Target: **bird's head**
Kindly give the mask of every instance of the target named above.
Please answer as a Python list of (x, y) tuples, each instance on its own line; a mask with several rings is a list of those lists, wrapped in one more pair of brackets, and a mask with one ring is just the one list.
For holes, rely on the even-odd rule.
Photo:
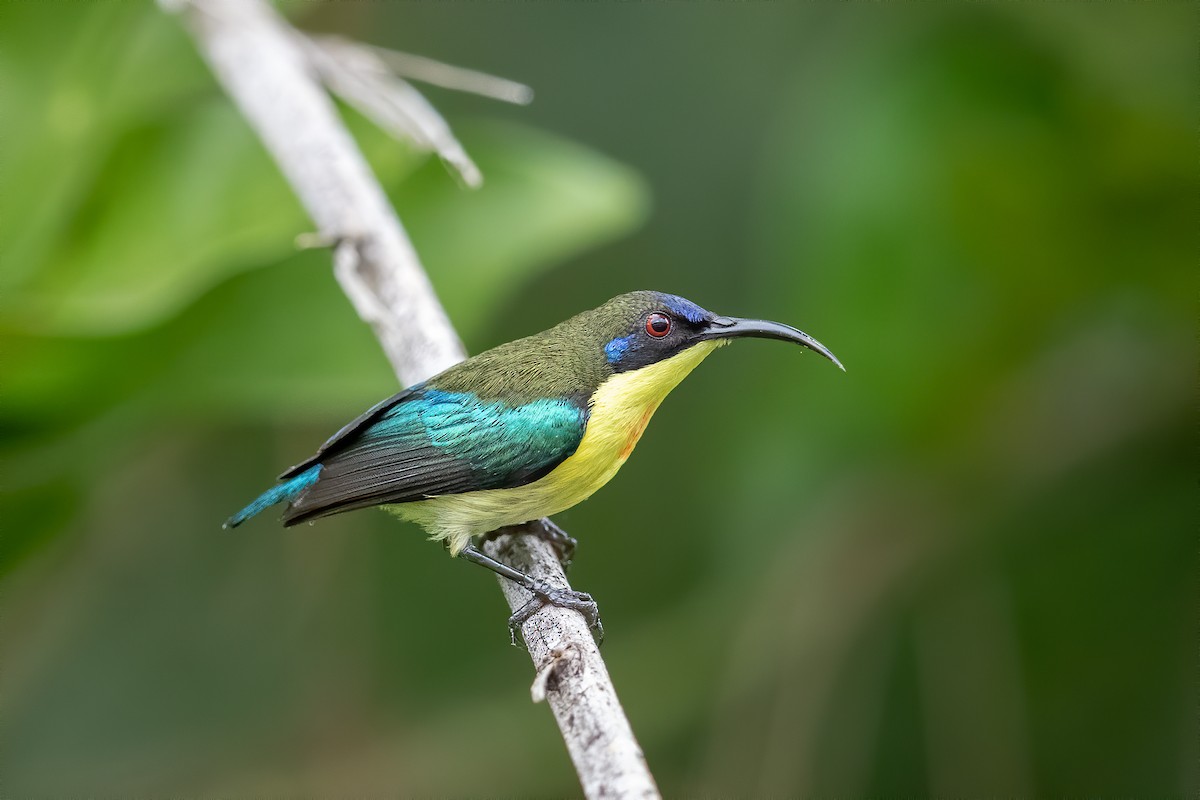
[(662, 362), (702, 343), (708, 343), (706, 350), (739, 337), (767, 338), (795, 343), (822, 355), (844, 370), (837, 358), (816, 339), (790, 326), (765, 320), (735, 318), (717, 315), (682, 297), (653, 291), (640, 291), (617, 296), (603, 305), (581, 316), (579, 320), (586, 328), (590, 339), (601, 347), (605, 359), (615, 373), (628, 372)]

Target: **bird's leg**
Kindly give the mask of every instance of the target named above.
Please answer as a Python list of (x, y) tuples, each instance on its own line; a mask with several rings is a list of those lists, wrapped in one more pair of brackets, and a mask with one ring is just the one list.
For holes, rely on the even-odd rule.
[[(535, 536), (549, 543), (554, 549), (565, 572), (568, 571), (573, 561), (578, 541), (548, 518), (547, 517), (531, 521), (518, 526), (525, 534)], [(482, 542), (490, 541), (508, 533), (508, 529), (501, 528), (489, 532), (480, 537)]]
[(568, 589), (556, 588), (485, 554), (471, 544), (458, 553), (460, 557), (484, 567), (530, 591), (535, 596), (510, 617), (509, 625), (512, 644), (518, 645), (517, 635), (523, 624), (545, 604), (549, 604), (580, 612), (591, 628), (595, 629), (598, 641), (602, 641), (604, 633), (597, 604), (589, 594)]

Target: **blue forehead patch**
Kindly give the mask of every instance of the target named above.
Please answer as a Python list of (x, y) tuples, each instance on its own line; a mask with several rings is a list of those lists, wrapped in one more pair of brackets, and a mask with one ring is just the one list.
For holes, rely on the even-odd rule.
[(662, 295), (663, 303), (668, 309), (689, 322), (694, 323), (702, 322), (709, 316), (708, 312), (694, 303), (684, 298), (672, 295)]
[(604, 349), (608, 362), (615, 364), (624, 356), (630, 345), (630, 336), (613, 339), (606, 345)]

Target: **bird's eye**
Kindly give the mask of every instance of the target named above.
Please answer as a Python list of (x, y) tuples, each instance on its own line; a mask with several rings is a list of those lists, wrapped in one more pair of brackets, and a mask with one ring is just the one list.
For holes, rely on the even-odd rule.
[(671, 329), (671, 321), (669, 317), (661, 313), (651, 313), (646, 321), (645, 326), (646, 333), (655, 338), (661, 338), (667, 335)]

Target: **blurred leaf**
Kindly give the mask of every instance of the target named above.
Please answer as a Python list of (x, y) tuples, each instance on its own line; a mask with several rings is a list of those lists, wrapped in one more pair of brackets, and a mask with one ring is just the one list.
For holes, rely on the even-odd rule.
[(589, 149), (550, 134), (514, 124), (480, 123), (458, 126), (460, 138), (483, 172), (485, 183), (480, 190), (466, 193), (447, 180), (440, 164), (430, 163), (390, 193), (454, 322), (468, 335), (486, 320), (487, 313), (520, 292), (525, 281), (537, 271), (632, 230), (644, 220), (648, 212), (648, 191), (636, 172)]
[[(18, 125), (4, 148), (4, 232), (17, 238), (0, 242), (15, 267), (4, 272), (11, 287), (0, 300), (0, 319), (9, 327), (29, 333), (77, 336), (110, 335), (158, 323), (228, 276), (285, 258), (295, 235), (311, 226), (272, 161), (227, 99), (217, 94), (176, 23), (150, 7), (82, 14), (65, 33), (80, 39), (71, 59), (47, 60), (42, 49), (15, 51), (33, 60), (45, 58), (44, 70), (0, 59), (0, 72), (12, 85), (3, 108), (10, 118), (46, 119), (45, 126)], [(644, 188), (630, 171), (577, 145), (512, 126), (477, 126), (463, 137), (485, 171), (487, 187), (478, 193), (465, 192), (433, 162), (399, 190), (400, 180), (423, 158), (352, 114), (349, 119), (377, 173), (395, 198), (456, 318), (473, 320), (534, 270), (630, 228), (645, 216)], [(18, 45), (23, 25), (44, 36), (36, 14), (15, 13), (3, 35)], [(112, 48), (102, 31), (132, 43), (127, 48)], [(45, 199), (35, 205), (19, 199), (36, 194)]]
[(95, 181), (116, 140), (127, 130), (163, 113), (183, 99), (212, 86), (212, 81), (180, 25), (149, 3), (100, 3), (75, 6), (67, 13), (48, 15), (46, 6), (35, 3), (8, 3), (3, 6), (0, 34), (0, 114), (6, 121), (0, 153), (0, 171), (5, 177), (5, 191), (0, 194), (0, 252), (5, 253), (5, 268), (0, 273), (0, 287), (13, 287), (44, 268), (54, 249), (69, 232), (79, 208), (95, 190)]
[[(51, 262), (20, 290), (11, 292), (2, 310), (9, 324), (28, 331), (69, 335), (105, 335), (140, 328), (162, 320), (229, 275), (276, 261), (294, 250), (294, 235), (311, 226), (298, 202), (250, 129), (225, 98), (214, 98), (148, 125), (126, 132), (95, 182), (95, 190), (75, 215)], [(375, 148), (388, 150), (379, 160), (388, 170), (380, 178), (397, 180), (418, 157), (377, 132), (366, 137)]]
[[(240, 121), (223, 105), (211, 104), (129, 149), (129, 163), (108, 175), (110, 205), (76, 252), (84, 254), (46, 276), (40, 306), (27, 293), (9, 314), (28, 314), (30, 325), (47, 318), (73, 330), (141, 325), (173, 312), (214, 281), (273, 260), (278, 266), (217, 289), (179, 319), (140, 334), (89, 344), (84, 339), (10, 334), (0, 345), (13, 353), (12, 381), (0, 386), (0, 396), (11, 413), (61, 412), (64, 405), (92, 415), (126, 391), (154, 379), (171, 407), (220, 413), (319, 418), (346, 413), (395, 389), (394, 378), (366, 325), (356, 318), (333, 278), (327, 251), (294, 255), (291, 239), (302, 226), (300, 209)], [(459, 189), (436, 162), (396, 188), (407, 210), (406, 224), (423, 250), (442, 296), (465, 335), (477, 334), (488, 315), (536, 269), (627, 230), (640, 219), (646, 204), (641, 185), (629, 170), (585, 149), (523, 128), (481, 126), (470, 138), (488, 175), (488, 186), (476, 194)], [(379, 134), (367, 134), (376, 167), (402, 174), (411, 163)], [(81, 383), (97, 387), (87, 397), (70, 392)]]
[(29, 330), (72, 335), (99, 335), (144, 327), (166, 317), (230, 273), (280, 256), (303, 223), (302, 211), (246, 126), (227, 103), (218, 101), (126, 134), (96, 180), (96, 188), (75, 216), (70, 234), (61, 241), (56, 259), (21, 289), (11, 293), (3, 309), (10, 324)]
[[(463, 139), (484, 172), (486, 183), (480, 191), (467, 191), (454, 184), (441, 164), (432, 160), (408, 179), (392, 185), (399, 212), (458, 330), (468, 338), (479, 336), (489, 316), (535, 272), (595, 244), (625, 233), (641, 220), (647, 203), (642, 184), (629, 169), (584, 148), (521, 126), (478, 125), (469, 127)], [(180, 353), (162, 385), (172, 406), (272, 419), (323, 419), (351, 413), (396, 390), (395, 378), (368, 328), (355, 315), (332, 277), (326, 253), (291, 259), (261, 274), (250, 275), (208, 297), (183, 324), (193, 344)]]
[[(149, 4), (98, 4), (64, 17), (59, 38), (73, 40), (70, 49), (36, 46), (46, 35), (45, 16), (25, 6), (9, 7), (0, 37), (0, 76), (7, 88), (0, 102), (5, 117), (35, 123), (8, 127), (0, 161), (7, 187), (0, 200), (0, 246), (7, 258), (0, 280), (10, 287), (0, 298), (0, 317), (6, 326), (28, 333), (79, 336), (112, 335), (159, 323), (228, 275), (277, 261), (291, 252), (294, 235), (310, 227), (295, 198), (249, 127), (215, 86), (178, 21)], [(355, 119), (365, 149), (373, 151), (382, 181), (397, 181), (423, 157)]]

